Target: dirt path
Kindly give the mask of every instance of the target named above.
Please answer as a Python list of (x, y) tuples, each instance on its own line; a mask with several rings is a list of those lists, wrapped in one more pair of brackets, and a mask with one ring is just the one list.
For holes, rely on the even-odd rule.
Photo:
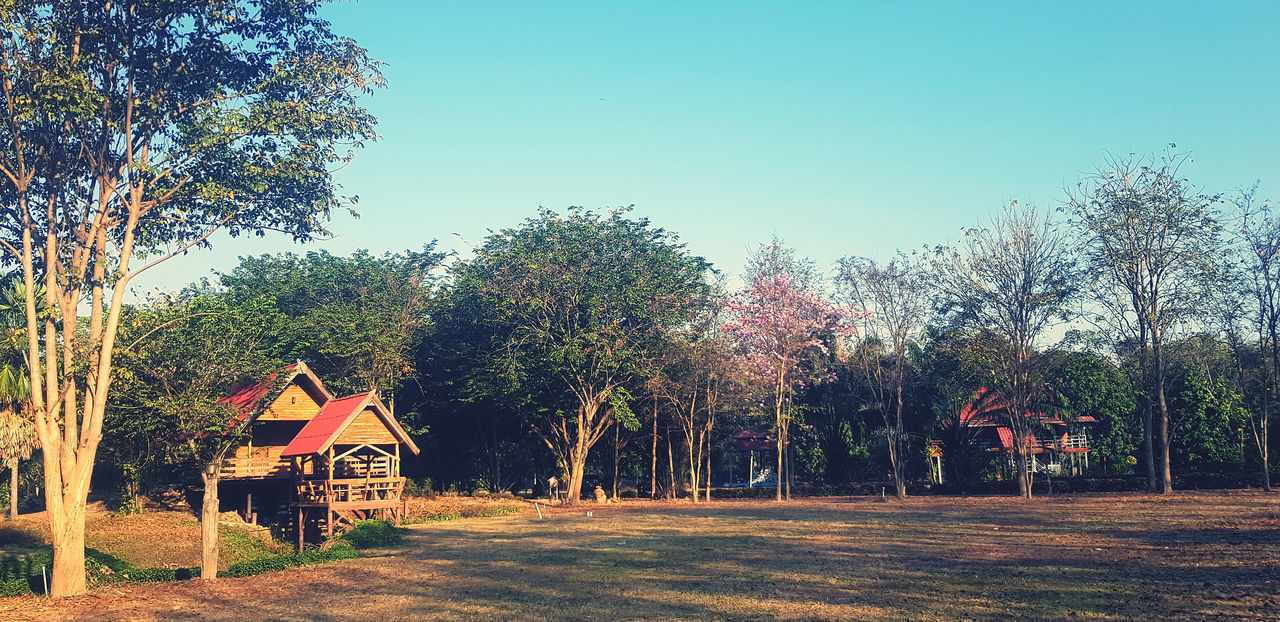
[(356, 560), (248, 578), (115, 587), (60, 601), (31, 597), (0, 599), (0, 619), (270, 619), (291, 620), (492, 619), (1080, 619), (1084, 620), (1203, 619), (1280, 620), (1280, 496), (1249, 493), (1155, 496), (1076, 496), (1026, 502), (1005, 498), (924, 498), (885, 503), (862, 498), (795, 502), (727, 501), (701, 505), (648, 503), (593, 508), (594, 519), (579, 511), (554, 511), (541, 521), (532, 512), (510, 517), (462, 520), (413, 528), (406, 547)]

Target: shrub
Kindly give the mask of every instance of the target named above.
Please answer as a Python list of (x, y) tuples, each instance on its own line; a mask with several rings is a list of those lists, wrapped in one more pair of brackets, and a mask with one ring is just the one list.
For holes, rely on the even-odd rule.
[(349, 543), (356, 549), (393, 546), (400, 543), (403, 538), (404, 530), (385, 520), (370, 519), (357, 522), (352, 528), (342, 535), (341, 539)]
[(233, 564), (225, 571), (219, 572), (218, 577), (246, 577), (268, 572), (283, 570), (287, 568), (357, 557), (356, 549), (349, 545), (343, 546), (335, 546), (326, 550), (308, 550), (297, 553), (259, 559)]

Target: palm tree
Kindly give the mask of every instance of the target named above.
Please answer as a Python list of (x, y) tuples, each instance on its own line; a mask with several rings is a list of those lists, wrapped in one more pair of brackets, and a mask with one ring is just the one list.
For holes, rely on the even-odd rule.
[(0, 377), (0, 457), (10, 469), (10, 485), (9, 516), (14, 519), (18, 514), (18, 468), (20, 460), (29, 459), (33, 450), (39, 445), (34, 426), (27, 414), (26, 403), (30, 396), (29, 382), (21, 352), (22, 326), (26, 323), (22, 303), (25, 299), (21, 284), (5, 278), (6, 283), (0, 295)]

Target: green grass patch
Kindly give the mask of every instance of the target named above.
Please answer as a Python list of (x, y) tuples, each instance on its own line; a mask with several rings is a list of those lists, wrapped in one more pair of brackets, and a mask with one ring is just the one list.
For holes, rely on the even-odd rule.
[(227, 570), (218, 573), (218, 577), (244, 577), (301, 566), (345, 559), (356, 558), (358, 554), (353, 546), (347, 543), (339, 543), (326, 550), (306, 550), (301, 552), (284, 555), (280, 555), (232, 564)]
[(289, 552), (288, 546), (273, 540), (265, 541), (260, 538), (256, 538), (244, 530), (235, 526), (223, 524), (219, 526), (220, 549), (222, 553), (230, 556), (230, 560), (237, 562), (251, 561), (285, 554)]

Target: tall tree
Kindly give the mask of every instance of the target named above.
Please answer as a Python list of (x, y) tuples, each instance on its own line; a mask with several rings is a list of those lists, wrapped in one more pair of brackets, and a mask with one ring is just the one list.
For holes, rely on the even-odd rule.
[(817, 353), (827, 354), (829, 342), (848, 332), (844, 312), (828, 301), (817, 288), (811, 262), (796, 258), (794, 251), (775, 238), (770, 244), (762, 244), (748, 259), (744, 288), (725, 303), (730, 320), (723, 329), (737, 340), (762, 384), (768, 387), (773, 412), (777, 463), (776, 500), (790, 499), (790, 469), (786, 468), (789, 434), (794, 412), (794, 390), (808, 381), (821, 381), (825, 370), (814, 364)]
[(218, 278), (234, 299), (248, 303), (265, 296), (273, 300), (277, 310), (290, 318), (291, 341), (296, 345), (295, 357), (308, 361), (330, 386), (343, 391), (379, 391), (389, 396), (389, 407), (395, 408), (395, 394), (404, 381), (416, 376), (415, 344), (426, 321), (436, 279), (434, 273), (444, 257), (431, 242), (421, 250), (376, 256), (362, 249), (347, 256), (336, 256), (322, 250), (301, 254), (286, 253), (241, 258), (240, 265)]
[(1044, 387), (1038, 378), (1035, 357), (1036, 343), (1053, 321), (1062, 317), (1075, 292), (1074, 270), (1062, 234), (1051, 220), (1030, 206), (1018, 207), (1016, 202), (992, 218), (989, 228), (968, 229), (960, 250), (939, 249), (936, 276), (944, 308), (958, 324), (997, 336), (1001, 346), (996, 358), (1002, 387), (992, 388), (1001, 394), (1008, 426), (1013, 435), (1017, 463), (1015, 470), (1021, 495), (1030, 499), (1032, 474), (1031, 451), (1036, 427), (1035, 404)]
[(475, 399), (510, 398), (521, 409), (565, 468), (569, 504), (578, 502), (589, 452), (614, 423), (635, 429), (639, 423), (630, 407), (631, 391), (641, 392), (668, 330), (688, 320), (708, 290), (709, 263), (688, 253), (671, 232), (650, 226), (648, 219), (629, 219), (625, 208), (603, 214), (572, 207), (564, 216), (546, 209), (517, 227), (490, 234), (473, 258), (453, 266), (454, 285), (447, 297), (445, 314), (481, 326), (466, 332), (486, 341), (468, 349), (481, 359), (472, 369), (464, 389)]
[(1133, 388), (1128, 378), (1115, 364), (1096, 354), (1085, 352), (1055, 352), (1052, 374), (1054, 391), (1058, 394), (1057, 400), (1068, 420), (1086, 416), (1092, 417), (1097, 421), (1090, 430), (1090, 454), (1099, 466), (1114, 472), (1133, 454), (1137, 444), (1137, 440), (1131, 417), (1136, 407)]
[[(1269, 468), (1270, 414), (1280, 388), (1277, 384), (1277, 376), (1280, 369), (1280, 222), (1273, 213), (1269, 202), (1256, 199), (1256, 185), (1232, 198), (1235, 209), (1234, 246), (1238, 254), (1238, 264), (1232, 266), (1243, 285), (1247, 305), (1242, 306), (1229, 302), (1221, 306), (1223, 313), (1218, 314), (1224, 325), (1228, 340), (1233, 344), (1242, 371), (1244, 354), (1241, 341), (1233, 332), (1240, 321), (1252, 327), (1261, 354), (1259, 358), (1261, 381), (1255, 384), (1262, 388), (1251, 402), (1253, 407), (1244, 410), (1253, 446), (1259, 457), (1264, 489), (1272, 490)], [(1243, 389), (1247, 384), (1242, 376), (1240, 383)]]
[(1001, 350), (1000, 340), (990, 333), (965, 330), (955, 327), (934, 327), (929, 330), (920, 358), (921, 374), (926, 380), (923, 389), (934, 418), (944, 454), (944, 466), (948, 473), (946, 478), (964, 492), (982, 455), (976, 445), (981, 428), (973, 424), (997, 418), (996, 393), (981, 389), (995, 385), (998, 355)]
[(1205, 271), (1212, 269), (1220, 231), (1215, 205), (1220, 197), (1203, 193), (1179, 175), (1189, 156), (1168, 151), (1158, 159), (1113, 159), (1080, 181), (1068, 200), (1084, 263), (1095, 276), (1094, 298), (1126, 341), (1136, 346), (1145, 369), (1143, 389), (1159, 417), (1145, 428), (1151, 428), (1148, 455), (1159, 455), (1157, 488), (1164, 493), (1172, 492), (1169, 410), (1166, 395), (1167, 364), (1165, 346), (1169, 331), (1197, 313), (1199, 287)]
[(129, 341), (119, 354), (117, 380), (120, 386), (111, 406), (133, 421), (143, 421), (143, 425), (118, 427), (154, 428), (153, 423), (160, 422), (160, 436), (153, 441), (167, 446), (167, 456), (190, 471), (197, 470), (204, 490), (201, 517), (202, 554), (201, 578), (216, 578), (218, 567), (219, 482), (225, 457), (246, 439), (252, 422), (279, 392), (263, 391), (264, 397), (241, 412), (223, 399), (236, 387), (262, 382), (284, 382), (278, 373), (283, 363), (277, 356), (283, 348), (280, 338), (287, 320), (274, 310), (269, 299), (262, 298), (241, 304), (233, 303), (228, 296), (199, 295), (191, 299), (162, 299), (150, 308), (127, 313), (120, 335)]
[(721, 322), (720, 314), (712, 301), (708, 300), (708, 305), (689, 325), (678, 327), (671, 335), (662, 358), (660, 372), (650, 386), (669, 403), (673, 417), (679, 425), (686, 441), (689, 483), (693, 502), (699, 501), (704, 479), (709, 475), (703, 463), (709, 457), (711, 436), (726, 386), (732, 386), (736, 380), (730, 345), (718, 329)]
[(0, 381), (0, 459), (10, 468), (10, 487), (9, 516), (16, 519), (18, 512), (19, 462), (30, 458), (32, 451), (40, 445), (29, 412), (30, 387), (22, 356), (25, 319), (21, 302), (25, 297), (21, 286), (13, 278), (0, 280), (0, 332)]
[[(51, 593), (57, 597), (84, 591), (84, 525), (86, 498), (100, 441), (121, 312), (129, 283), (148, 268), (208, 242), (217, 230), (240, 234), (280, 231), (302, 242), (322, 233), (327, 214), (342, 204), (330, 171), (350, 158), (352, 148), (375, 137), (372, 120), (357, 100), (382, 82), (377, 65), (352, 40), (336, 36), (317, 12), (323, 0), (196, 0), (181, 3), (132, 0), (93, 3), (22, 0), (0, 6), (0, 19), (9, 35), (0, 42), (0, 174), (5, 200), (0, 208), (0, 246), (23, 273), (32, 410), (44, 464), (46, 502), (54, 551)], [(36, 285), (45, 290), (45, 309), (37, 309)]]
[(917, 258), (901, 254), (882, 266), (870, 258), (844, 257), (838, 264), (837, 283), (857, 315), (862, 341), (853, 348), (852, 357), (863, 373), (884, 422), (896, 497), (901, 500), (907, 496), (901, 461), (905, 434), (904, 421), (904, 387), (906, 383), (908, 346), (923, 331), (932, 298), (931, 283)]

